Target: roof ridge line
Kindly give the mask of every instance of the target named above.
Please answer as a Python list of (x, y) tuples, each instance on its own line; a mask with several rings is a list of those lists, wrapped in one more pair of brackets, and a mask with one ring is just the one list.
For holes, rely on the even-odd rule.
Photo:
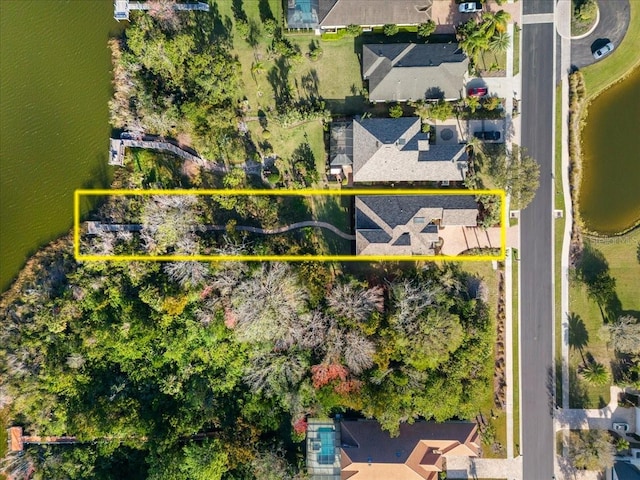
[(396, 56), (391, 62), (392, 69), (399, 62), (414, 48), (416, 44), (414, 43), (409, 43), (406, 48)]

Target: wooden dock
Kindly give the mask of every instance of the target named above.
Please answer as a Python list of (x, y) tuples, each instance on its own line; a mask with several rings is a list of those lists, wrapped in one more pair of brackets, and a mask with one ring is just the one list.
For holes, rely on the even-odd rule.
[(139, 148), (166, 151), (170, 152), (177, 156), (195, 163), (200, 166), (204, 166), (209, 163), (207, 160), (184, 150), (173, 143), (157, 141), (130, 139), (111, 139), (110, 142), (109, 165), (123, 166), (124, 162), (125, 148)]
[(18, 452), (24, 449), (25, 444), (71, 444), (78, 443), (77, 438), (73, 436), (24, 436), (22, 427), (10, 427), (8, 430), (8, 442), (9, 452)]

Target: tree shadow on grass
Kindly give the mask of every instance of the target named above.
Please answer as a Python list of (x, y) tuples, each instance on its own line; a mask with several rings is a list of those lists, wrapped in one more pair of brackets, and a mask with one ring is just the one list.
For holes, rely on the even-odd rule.
[(269, 2), (269, 0), (259, 0), (259, 13), (261, 21), (263, 22), (268, 19), (275, 20), (275, 18), (271, 9)]
[(195, 27), (193, 29), (195, 39), (197, 45), (204, 45), (221, 44), (229, 48), (232, 48), (232, 21), (230, 17), (221, 15), (217, 5), (214, 1), (211, 5), (208, 13), (202, 12), (203, 14), (194, 16)]
[(587, 387), (582, 380), (578, 376), (576, 368), (570, 365), (569, 370), (569, 408), (587, 408), (589, 404), (589, 399)]
[(289, 74), (291, 67), (285, 58), (281, 57), (276, 60), (275, 64), (267, 74), (267, 78), (273, 89), (275, 102), (279, 109), (286, 105), (290, 104), (292, 97), (289, 79)]
[(583, 321), (579, 315), (575, 313), (570, 313), (568, 316), (568, 340), (569, 346), (580, 353), (583, 363), (586, 363), (584, 356), (584, 348), (588, 346), (589, 340), (589, 334)]
[(589, 297), (597, 303), (604, 323), (615, 321), (622, 312), (622, 306), (616, 291), (616, 280), (610, 274), (608, 262), (602, 253), (591, 245), (589, 242), (586, 242), (579, 262), (576, 271), (578, 277), (586, 286)]

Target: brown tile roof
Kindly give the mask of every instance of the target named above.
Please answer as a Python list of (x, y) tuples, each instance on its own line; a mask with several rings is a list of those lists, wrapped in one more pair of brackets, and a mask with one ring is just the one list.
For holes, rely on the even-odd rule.
[(466, 422), (449, 422), (445, 423), (425, 422), (417, 422), (413, 424), (401, 424), (399, 437), (391, 437), (387, 432), (383, 431), (378, 423), (373, 421), (344, 421), (340, 423), (342, 435), (341, 463), (342, 467), (342, 479), (365, 480), (435, 480), (444, 466), (444, 457), (457, 455), (477, 456), (479, 451), (477, 425)]

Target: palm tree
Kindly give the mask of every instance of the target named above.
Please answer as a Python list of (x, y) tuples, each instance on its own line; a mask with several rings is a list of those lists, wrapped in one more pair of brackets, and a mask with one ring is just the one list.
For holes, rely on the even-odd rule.
[(489, 43), (489, 49), (494, 53), (499, 53), (507, 51), (511, 43), (511, 39), (509, 35), (505, 32), (497, 32), (491, 39)]
[(488, 49), (489, 45), (489, 39), (484, 35), (482, 31), (479, 30), (474, 32), (460, 42), (460, 46), (465, 53), (476, 63), (478, 58), (479, 54)]
[(480, 99), (476, 96), (467, 96), (465, 99), (465, 103), (468, 108), (470, 109), (471, 113), (475, 113), (475, 111), (481, 107)]
[(581, 373), (586, 381), (591, 384), (600, 386), (605, 385), (608, 381), (609, 375), (606, 369), (603, 364), (594, 361), (586, 366), (584, 368)]
[(487, 12), (482, 14), (482, 22), (481, 27), (487, 37), (488, 38), (492, 38), (496, 32), (505, 32), (507, 28), (507, 24), (511, 17), (509, 13), (503, 10), (501, 10), (495, 13)]

